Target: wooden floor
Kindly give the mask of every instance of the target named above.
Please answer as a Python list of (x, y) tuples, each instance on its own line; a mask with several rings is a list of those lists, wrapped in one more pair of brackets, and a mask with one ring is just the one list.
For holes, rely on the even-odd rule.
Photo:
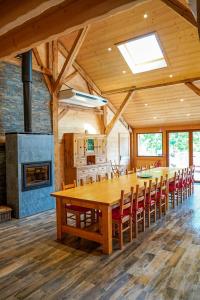
[(51, 211), (29, 218), (9, 222), (0, 225), (0, 300), (7, 299), (90, 299), (135, 299), (139, 300), (148, 299), (183, 299), (187, 300), (200, 299), (200, 185), (195, 185), (195, 194), (177, 209), (169, 212), (165, 219), (159, 222), (122, 251), (117, 250), (110, 256), (102, 255), (100, 247), (94, 243), (67, 236), (64, 245), (55, 241), (56, 234), (55, 227), (55, 213)]

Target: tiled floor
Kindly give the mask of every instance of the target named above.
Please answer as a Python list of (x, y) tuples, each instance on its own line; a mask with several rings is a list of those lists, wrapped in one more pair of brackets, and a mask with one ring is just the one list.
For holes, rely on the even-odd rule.
[(196, 185), (194, 195), (177, 208), (169, 211), (166, 217), (159, 221), (131, 244), (127, 245), (123, 251), (115, 250), (111, 256), (102, 255), (100, 248), (97, 244), (67, 236), (64, 245), (55, 241), (55, 215), (52, 211), (21, 220), (16, 220), (0, 225), (0, 300), (7, 299), (92, 299), (135, 299), (139, 300), (148, 299), (182, 299), (187, 300), (200, 299), (200, 185)]

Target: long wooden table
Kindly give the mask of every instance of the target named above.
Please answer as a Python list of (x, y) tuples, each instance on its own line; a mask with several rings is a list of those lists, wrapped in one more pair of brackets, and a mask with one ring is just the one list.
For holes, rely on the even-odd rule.
[[(142, 179), (138, 177), (136, 173), (128, 175), (121, 176), (118, 178), (110, 179), (103, 182), (98, 182), (83, 186), (79, 186), (75, 188), (64, 191), (55, 192), (50, 195), (56, 198), (57, 231), (57, 239), (62, 240), (65, 233), (67, 233), (100, 243), (103, 247), (103, 252), (106, 254), (112, 254), (112, 208), (118, 204), (120, 199), (121, 190), (125, 190), (125, 192), (129, 192), (132, 186), (135, 187), (138, 183), (141, 187), (144, 185), (144, 181), (149, 181), (149, 179)], [(65, 204), (71, 204), (98, 210), (102, 210), (102, 233), (95, 232), (66, 225), (64, 221), (65, 216), (64, 209)], [(162, 167), (156, 168), (146, 171), (139, 172), (140, 174), (147, 173), (152, 176), (152, 180), (168, 174), (169, 181), (173, 179), (176, 169)]]

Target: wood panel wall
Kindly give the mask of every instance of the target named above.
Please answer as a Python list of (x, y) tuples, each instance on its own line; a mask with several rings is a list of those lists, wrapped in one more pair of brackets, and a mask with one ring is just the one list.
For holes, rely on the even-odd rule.
[[(197, 125), (175, 126), (162, 127), (144, 128), (138, 128), (133, 130), (133, 146), (132, 144), (133, 152), (133, 165), (134, 167), (143, 166), (154, 163), (155, 161), (160, 160), (162, 166), (167, 166), (167, 132), (169, 131), (196, 130), (200, 130), (200, 124), (195, 124)], [(137, 154), (137, 134), (140, 133), (152, 133), (154, 132), (162, 132), (163, 134), (163, 156), (161, 157), (138, 157)]]

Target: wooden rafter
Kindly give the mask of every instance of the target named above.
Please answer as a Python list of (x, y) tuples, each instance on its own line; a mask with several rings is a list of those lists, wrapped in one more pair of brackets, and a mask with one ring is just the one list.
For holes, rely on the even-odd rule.
[(70, 108), (66, 107), (62, 109), (58, 116), (58, 121), (62, 119), (66, 114), (69, 110), (69, 109)]
[(157, 84), (145, 86), (141, 86), (137, 87), (135, 86), (125, 87), (117, 89), (105, 91), (104, 91), (101, 93), (105, 96), (116, 94), (123, 93), (135, 90), (136, 91), (142, 90), (155, 88), (169, 86), (179, 84), (183, 84), (187, 82), (194, 82), (200, 80), (200, 77), (193, 77), (195, 78), (190, 78), (179, 80), (168, 82)]
[(65, 0), (21, 0), (19, 1), (7, 0), (5, 1), (1, 1), (0, 4), (1, 17), (0, 20), (0, 35), (1, 35), (10, 30), (22, 24), (32, 18), (36, 17), (46, 10), (52, 7), (53, 6), (57, 5), (64, 1)]
[(65, 77), (64, 81), (65, 83), (71, 80), (75, 77), (76, 77), (76, 76), (78, 73), (76, 70), (72, 72), (72, 73)]
[[(41, 59), (39, 52), (38, 52), (37, 48), (33, 48), (33, 52), (36, 59), (37, 63), (41, 68), (41, 69), (45, 69), (45, 67)], [(50, 94), (52, 94), (52, 84), (50, 79), (48, 75), (43, 73), (43, 77), (46, 85), (48, 89)]]
[(65, 74), (67, 74), (67, 73), (69, 69), (72, 65), (87, 35), (89, 28), (89, 26), (87, 26), (85, 27), (79, 31), (79, 32), (65, 61), (59, 74), (54, 86), (54, 90), (55, 92), (59, 92), (60, 89), (64, 82)]
[[(100, 90), (97, 86), (89, 76), (86, 72), (76, 61), (73, 62), (73, 66), (75, 69), (86, 82), (90, 85), (91, 89), (93, 89), (97, 94), (101, 95), (101, 91)], [(59, 41), (58, 44), (58, 48), (61, 54), (62, 54), (66, 59), (69, 54), (69, 52), (65, 47), (62, 42)]]
[(194, 83), (190, 82), (186, 82), (185, 85), (189, 88), (196, 94), (199, 96), (200, 96), (200, 88), (195, 85)]
[[(42, 43), (57, 39), (60, 35), (68, 34), (83, 27), (106, 18), (115, 14), (119, 13), (145, 2), (147, 0), (101, 0), (97, 1), (91, 0), (80, 0), (72, 1), (66, 0), (61, 3), (50, 8), (39, 15), (30, 19), (26, 22), (20, 25), (0, 36), (0, 59), (9, 56), (13, 56), (32, 48)], [(31, 1), (24, 0), (23, 3)]]
[(119, 108), (118, 110), (111, 121), (106, 127), (105, 132), (106, 135), (109, 135), (116, 122), (118, 121), (121, 115), (122, 115), (126, 108), (128, 104), (132, 98), (134, 91), (129, 91), (126, 96)]
[(186, 20), (191, 24), (196, 27), (197, 27), (197, 22), (194, 17), (194, 16), (189, 8), (187, 8), (184, 4), (177, 0), (160, 0), (163, 2), (172, 9), (178, 14)]

